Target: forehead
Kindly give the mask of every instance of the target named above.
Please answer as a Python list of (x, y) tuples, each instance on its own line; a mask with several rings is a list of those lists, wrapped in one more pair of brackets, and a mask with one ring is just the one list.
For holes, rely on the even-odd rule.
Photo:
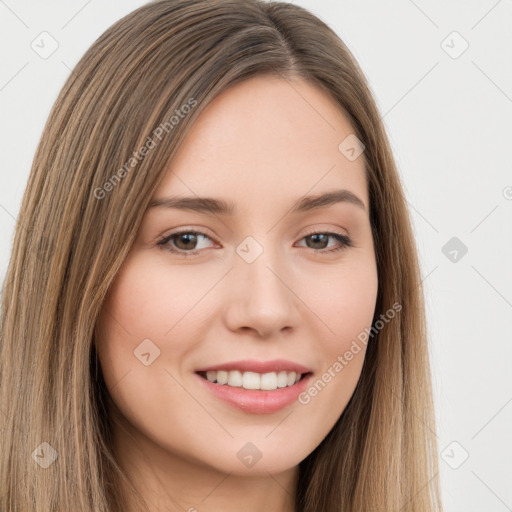
[(256, 204), (274, 200), (283, 201), (287, 195), (294, 198), (340, 188), (347, 189), (360, 196), (368, 211), (368, 201), (364, 154), (351, 162), (339, 149), (340, 143), (354, 131), (348, 119), (326, 93), (316, 86), (299, 79), (289, 80), (264, 74), (234, 85), (215, 98), (202, 112), (190, 130), (175, 156), (155, 195), (156, 199), (167, 195), (212, 196), (243, 204)]

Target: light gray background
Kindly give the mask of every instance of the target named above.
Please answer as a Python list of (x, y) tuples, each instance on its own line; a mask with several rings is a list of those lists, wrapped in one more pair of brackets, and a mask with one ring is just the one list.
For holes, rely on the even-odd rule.
[[(369, 81), (390, 136), (412, 214), (426, 291), (437, 413), (441, 479), (446, 510), (465, 512), (500, 512), (512, 509), (512, 270), (512, 170), (510, 152), (512, 144), (512, 0), (443, 1), (294, 0), (324, 19), (342, 38), (358, 60)], [(94, 40), (115, 21), (146, 2), (136, 0), (0, 1), (0, 142), (1, 146), (0, 193), (0, 273), (3, 279), (8, 262), (15, 223), (36, 146), (50, 109), (71, 69)], [(57, 51), (44, 60), (30, 46), (43, 45), (40, 34), (46, 30), (58, 43)], [(462, 242), (469, 250), (463, 255), (460, 249)], [(444, 246), (455, 236), (455, 246)], [(51, 48), (48, 38), (43, 47)]]

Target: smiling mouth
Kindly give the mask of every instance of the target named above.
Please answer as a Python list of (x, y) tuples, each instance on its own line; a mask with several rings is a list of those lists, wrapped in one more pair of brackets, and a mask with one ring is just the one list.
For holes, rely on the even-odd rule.
[(212, 383), (222, 386), (252, 390), (270, 391), (293, 386), (307, 376), (311, 374), (311, 372), (301, 374), (293, 371), (268, 372), (263, 374), (249, 371), (243, 372), (236, 370), (224, 371), (221, 370), (217, 371), (203, 371), (197, 372), (201, 377)]

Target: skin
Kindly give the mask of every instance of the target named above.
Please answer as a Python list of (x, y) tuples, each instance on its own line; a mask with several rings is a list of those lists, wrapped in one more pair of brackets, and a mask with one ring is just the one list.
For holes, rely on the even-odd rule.
[[(272, 414), (247, 413), (219, 400), (198, 381), (195, 369), (237, 359), (288, 359), (313, 369), (313, 383), (344, 354), (360, 332), (371, 326), (378, 289), (377, 267), (369, 218), (369, 203), (363, 156), (351, 162), (337, 148), (354, 131), (344, 114), (320, 88), (301, 80), (288, 81), (271, 76), (259, 76), (231, 87), (211, 102), (190, 131), (153, 197), (157, 199), (173, 195), (213, 197), (235, 202), (237, 213), (232, 217), (159, 207), (148, 209), (132, 249), (111, 286), (100, 315), (97, 349), (105, 380), (121, 420), (114, 430), (116, 456), (153, 511), (178, 510), (217, 512), (246, 511), (293, 512), (299, 463), (311, 453), (334, 426), (352, 395), (360, 375), (365, 354), (364, 347), (307, 405), (296, 402)], [(297, 214), (288, 213), (293, 202), (299, 198), (342, 188), (352, 191), (365, 204), (365, 210), (347, 202)], [(181, 228), (205, 233), (185, 246), (182, 236), (166, 243), (179, 252), (198, 250), (198, 255), (186, 257), (168, 252), (156, 242)], [(147, 367), (133, 355), (137, 347), (148, 337), (160, 349), (160, 355)], [(248, 235), (252, 236), (264, 250), (250, 265), (235, 250)], [(249, 469), (238, 459), (237, 452), (249, 441), (261, 451), (262, 458)], [(315, 231), (348, 235), (354, 246), (330, 253), (325, 252), (340, 245), (334, 236), (314, 241), (308, 234)]]

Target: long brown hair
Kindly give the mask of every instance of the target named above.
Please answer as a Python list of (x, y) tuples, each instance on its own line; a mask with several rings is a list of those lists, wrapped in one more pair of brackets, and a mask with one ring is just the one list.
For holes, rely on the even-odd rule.
[[(119, 484), (127, 480), (113, 456), (108, 397), (94, 346), (96, 321), (109, 286), (129, 251), (147, 207), (176, 150), (201, 111), (225, 88), (257, 74), (273, 74), (287, 80), (302, 78), (320, 87), (338, 104), (351, 122), (355, 135), (363, 142), (370, 201), (370, 217), (376, 252), (379, 286), (374, 322), (397, 302), (402, 311), (370, 339), (361, 376), (355, 391), (341, 417), (322, 443), (301, 463), (296, 498), (298, 512), (441, 511), (437, 475), (437, 453), (422, 286), (416, 247), (406, 204), (389, 143), (365, 77), (345, 44), (327, 25), (305, 9), (289, 3), (258, 0), (158, 0), (137, 9), (110, 27), (88, 50), (69, 76), (50, 114), (37, 149), (21, 207), (2, 295), (0, 374), (0, 509), (7, 511), (123, 511), (124, 503)], [(50, 461), (57, 460), (44, 469), (37, 457)]]

